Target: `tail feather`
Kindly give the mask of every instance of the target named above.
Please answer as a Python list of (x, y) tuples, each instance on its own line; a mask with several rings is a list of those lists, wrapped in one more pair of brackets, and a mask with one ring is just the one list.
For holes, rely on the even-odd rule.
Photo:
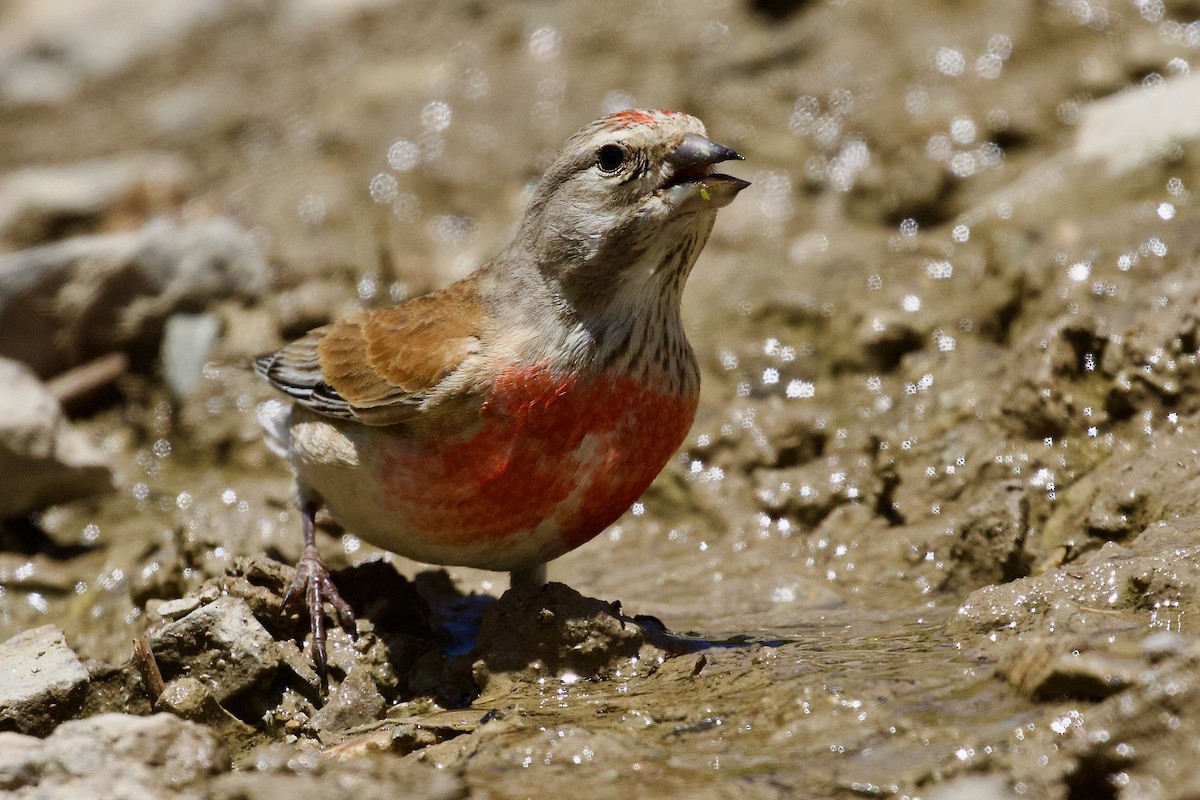
[(318, 353), (318, 345), (324, 334), (324, 329), (317, 329), (286, 345), (275, 353), (258, 356), (254, 361), (255, 370), (277, 389), (299, 403), (321, 414), (347, 419), (356, 419), (348, 402), (324, 381)]

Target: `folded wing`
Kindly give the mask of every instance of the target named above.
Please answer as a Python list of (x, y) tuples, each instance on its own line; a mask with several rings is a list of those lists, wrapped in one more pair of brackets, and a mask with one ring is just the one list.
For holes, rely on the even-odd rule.
[(257, 357), (255, 367), (271, 384), (303, 406), (323, 415), (355, 420), (376, 426), (400, 423), (414, 415), (430, 393), (480, 347), (478, 335), (484, 312), (470, 279), (390, 308), (357, 312), (346, 320), (317, 328), (273, 354)]

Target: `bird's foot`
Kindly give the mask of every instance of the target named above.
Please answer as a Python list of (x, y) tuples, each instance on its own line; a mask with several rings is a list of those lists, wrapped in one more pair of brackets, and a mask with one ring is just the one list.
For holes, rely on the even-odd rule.
[(357, 638), (354, 614), (349, 604), (341, 596), (332, 580), (329, 571), (315, 546), (306, 546), (302, 555), (297, 563), (295, 576), (283, 599), (283, 609), (287, 612), (302, 603), (307, 606), (313, 638), (313, 659), (323, 687), (327, 685), (326, 621), (323, 603), (328, 602), (334, 610), (338, 624), (353, 638)]

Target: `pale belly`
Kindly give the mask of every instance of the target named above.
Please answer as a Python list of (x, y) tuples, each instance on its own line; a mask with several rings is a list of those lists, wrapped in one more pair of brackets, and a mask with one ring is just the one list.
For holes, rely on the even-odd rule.
[(586, 542), (605, 529), (641, 495), (683, 441), (694, 417), (697, 398), (658, 394), (624, 378), (601, 377), (586, 381), (551, 382), (539, 372), (513, 375), (485, 405), (481, 424), (466, 436), (421, 439), (400, 428), (370, 427), (297, 410), (290, 429), (289, 457), (301, 482), (317, 494), (332, 514), (350, 532), (379, 547), (423, 562), (508, 570), (541, 564)]

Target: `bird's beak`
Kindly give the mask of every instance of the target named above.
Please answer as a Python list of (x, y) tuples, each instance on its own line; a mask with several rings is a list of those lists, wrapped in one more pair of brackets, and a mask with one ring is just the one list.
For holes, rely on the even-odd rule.
[(740, 191), (751, 185), (746, 181), (732, 176), (712, 172), (712, 165), (731, 160), (742, 160), (742, 156), (734, 150), (699, 135), (690, 133), (685, 135), (667, 161), (671, 171), (661, 189), (666, 200), (678, 214), (707, 209), (714, 210), (728, 205)]

